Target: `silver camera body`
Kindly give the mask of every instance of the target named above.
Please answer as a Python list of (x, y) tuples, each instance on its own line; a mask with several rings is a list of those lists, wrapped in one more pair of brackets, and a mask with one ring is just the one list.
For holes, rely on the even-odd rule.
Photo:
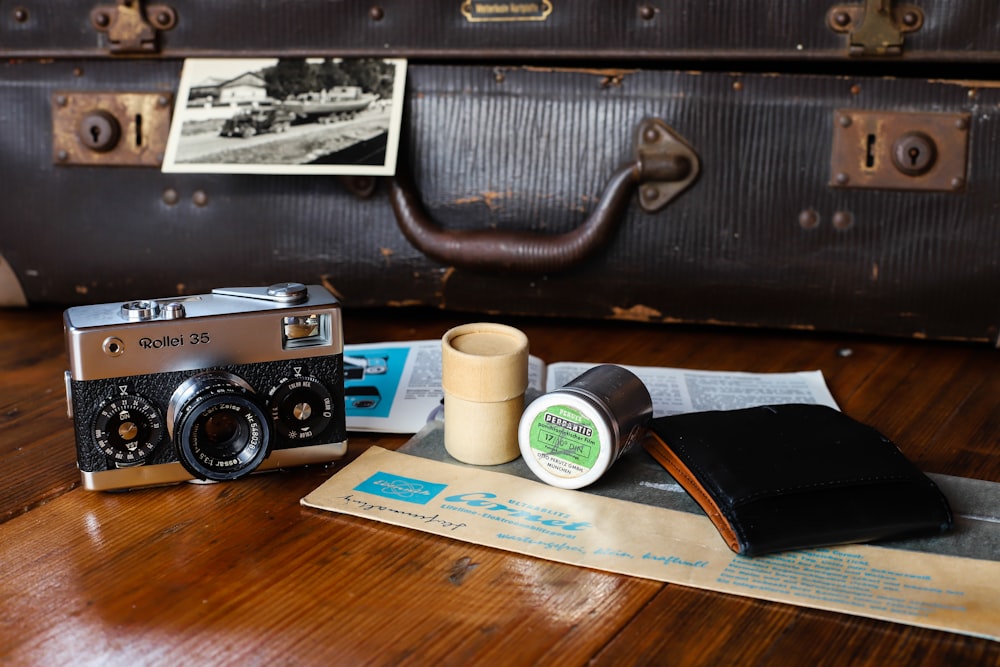
[(64, 322), (70, 369), (66, 374), (67, 403), (75, 428), (78, 464), (84, 487), (93, 490), (128, 489), (190, 480), (223, 481), (236, 479), (255, 471), (334, 461), (346, 453), (342, 319), (339, 302), (323, 286), (281, 283), (272, 286), (216, 289), (205, 295), (73, 307), (65, 311)]

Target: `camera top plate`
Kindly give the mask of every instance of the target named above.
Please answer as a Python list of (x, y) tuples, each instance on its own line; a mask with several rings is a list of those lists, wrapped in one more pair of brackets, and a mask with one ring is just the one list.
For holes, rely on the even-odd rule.
[(231, 364), (260, 362), (341, 353), (343, 348), (340, 303), (324, 286), (280, 283), (267, 287), (220, 288), (208, 294), (72, 307), (65, 311), (64, 320), (71, 376), (75, 380), (102, 379), (180, 370), (191, 370)]

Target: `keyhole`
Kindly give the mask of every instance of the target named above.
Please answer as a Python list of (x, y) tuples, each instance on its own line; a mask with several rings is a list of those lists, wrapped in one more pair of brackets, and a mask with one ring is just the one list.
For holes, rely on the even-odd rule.
[(142, 146), (142, 114), (136, 114), (135, 119), (135, 144), (138, 148)]
[(917, 131), (904, 134), (893, 145), (892, 158), (895, 166), (906, 175), (919, 176), (930, 170), (936, 160), (936, 148), (933, 140), (927, 134)]
[(876, 134), (869, 134), (867, 137), (866, 162), (866, 167), (870, 168), (874, 167), (875, 161), (875, 152)]
[(85, 115), (77, 129), (79, 139), (90, 149), (99, 152), (111, 151), (117, 144), (120, 137), (121, 128), (116, 118), (108, 112), (103, 110), (95, 110)]

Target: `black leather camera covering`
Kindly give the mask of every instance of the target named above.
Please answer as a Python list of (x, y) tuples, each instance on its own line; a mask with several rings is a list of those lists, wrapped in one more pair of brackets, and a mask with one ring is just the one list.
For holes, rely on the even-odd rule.
[(877, 540), (897, 536), (943, 532), (952, 528), (952, 516), (947, 500), (934, 483), (905, 457), (893, 442), (874, 429), (824, 405), (782, 404), (737, 410), (691, 413), (659, 418), (651, 422), (652, 435), (645, 444), (648, 451), (700, 503), (733, 551), (750, 557), (780, 551)]
[[(297, 366), (303, 375), (316, 377), (330, 392), (334, 404), (341, 412), (318, 437), (319, 442), (336, 442), (346, 440), (347, 436), (343, 410), (344, 401), (342, 353), (299, 359), (290, 359), (231, 365), (186, 371), (170, 371), (162, 373), (96, 380), (72, 381), (71, 388), (78, 466), (81, 471), (96, 472), (112, 469), (114, 465), (95, 444), (93, 427), (96, 413), (105, 400), (120, 393), (122, 387), (126, 387), (128, 393), (138, 395), (150, 401), (156, 408), (161, 418), (165, 418), (171, 395), (183, 382), (192, 376), (208, 370), (226, 371), (241, 378), (252, 387), (265, 411), (268, 391), (282, 379), (292, 377)], [(169, 438), (165, 435), (160, 444), (144, 461), (144, 465), (153, 465), (178, 461), (176, 450)], [(271, 448), (289, 448), (303, 445), (274, 437)]]

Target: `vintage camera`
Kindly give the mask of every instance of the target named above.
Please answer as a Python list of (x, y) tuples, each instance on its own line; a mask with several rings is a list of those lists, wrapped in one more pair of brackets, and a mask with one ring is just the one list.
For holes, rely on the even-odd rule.
[(66, 374), (68, 407), (75, 426), (78, 460), (84, 487), (93, 490), (127, 489), (196, 479), (218, 481), (237, 479), (254, 471), (333, 461), (346, 453), (342, 322), (339, 302), (322, 286), (283, 283), (265, 287), (216, 289), (205, 295), (75, 307), (66, 310), (64, 320), (70, 367)]

